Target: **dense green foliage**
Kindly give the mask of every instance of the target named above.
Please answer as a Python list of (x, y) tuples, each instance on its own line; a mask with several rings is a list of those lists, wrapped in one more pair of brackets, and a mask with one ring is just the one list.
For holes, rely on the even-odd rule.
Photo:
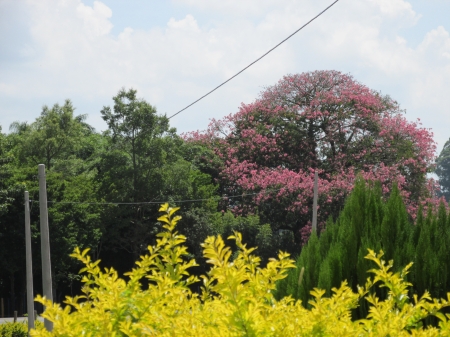
[(450, 201), (450, 138), (445, 144), (436, 162), (436, 168), (435, 172), (439, 178), (439, 182), (441, 187), (441, 194), (445, 197), (447, 201)]
[[(281, 250), (297, 255), (309, 236), (313, 165), (303, 169), (308, 179), (297, 179), (296, 175), (282, 175), (289, 180), (281, 180), (270, 170), (266, 172), (271, 184), (243, 190), (223, 180), (223, 170), (229, 158), (220, 155), (211, 144), (189, 141), (179, 136), (166, 116), (158, 114), (155, 107), (137, 96), (137, 91), (121, 89), (113, 99), (112, 106), (105, 106), (100, 112), (108, 128), (103, 132), (98, 132), (86, 122), (86, 115), (77, 115), (71, 101), (43, 107), (41, 114), (33, 121), (12, 122), (9, 135), (0, 131), (0, 298), (4, 299), (6, 315), (11, 316), (15, 309), (22, 315), (25, 311), (25, 268), (23, 191), (30, 192), (34, 285), (35, 294), (42, 292), (41, 274), (37, 164), (44, 163), (46, 168), (54, 300), (59, 303), (68, 295), (80, 294), (82, 284), (78, 274), (79, 262), (68, 257), (75, 247), (89, 248), (94, 259), (101, 259), (101, 267), (113, 267), (121, 274), (128, 270), (155, 240), (163, 225), (157, 219), (159, 203), (166, 202), (181, 207), (184, 217), (177, 229), (185, 236), (190, 258), (195, 258), (198, 264), (190, 272), (196, 275), (205, 274), (207, 265), (199, 244), (212, 234), (227, 237), (239, 230), (248, 244), (256, 247), (263, 266)], [(413, 255), (403, 255), (403, 250), (395, 248), (403, 245), (405, 237), (415, 237), (417, 247), (433, 242), (441, 258), (445, 252), (441, 241), (444, 236), (435, 239), (432, 228), (441, 226), (440, 222), (421, 217), (424, 224), (415, 236), (402, 230), (409, 224), (397, 190), (391, 202), (392, 211), (387, 212), (379, 200), (358, 205), (354, 210), (344, 212), (358, 229), (353, 234), (350, 222), (347, 230), (355, 239), (365, 230), (363, 224), (367, 205), (378, 209), (369, 219), (370, 237), (361, 244), (341, 232), (342, 242), (334, 238), (337, 226), (330, 220), (330, 228), (319, 238), (312, 238), (304, 251), (317, 266), (322, 257), (314, 262), (313, 243), (328, 235), (329, 247), (322, 246), (321, 252), (334, 251), (326, 259), (326, 268), (309, 281), (311, 285), (318, 282), (326, 288), (346, 277), (353, 287), (366, 276), (364, 260), (358, 270), (364, 270), (357, 278), (346, 268), (361, 260), (367, 247), (383, 248), (402, 265)], [(322, 207), (319, 216), (322, 228), (327, 215), (337, 216), (360, 168), (352, 160), (345, 164), (352, 174), (321, 172), (319, 176), (320, 203)], [(282, 155), (285, 161), (294, 158), (305, 134), (301, 132), (289, 145), (290, 150)], [(335, 186), (342, 190), (337, 196), (322, 179), (329, 174), (331, 179), (346, 177)], [(418, 280), (417, 285), (423, 288), (446, 287), (434, 280)], [(427, 132), (421, 136), (409, 135), (427, 148), (422, 152), (429, 156)], [(414, 181), (426, 182), (426, 170), (414, 171)], [(393, 172), (383, 178), (383, 186), (391, 183)], [(377, 156), (385, 157), (384, 147), (377, 145)], [(290, 207), (293, 202), (304, 210), (300, 214)], [(241, 151), (257, 154), (259, 150), (241, 147)], [(265, 202), (256, 208), (251, 206), (261, 197)], [(389, 162), (393, 163), (402, 156), (393, 156), (389, 153)], [(344, 244), (347, 258), (341, 261), (340, 256)], [(233, 249), (237, 248), (235, 241), (225, 241)], [(298, 183), (302, 185), (302, 194), (295, 193)], [(237, 171), (228, 177), (240, 178), (242, 174)], [(402, 153), (409, 159), (412, 155), (402, 147)], [(240, 157), (235, 164), (245, 164), (245, 157)], [(319, 158), (327, 166), (325, 155)], [(288, 129), (297, 130), (293, 123)], [(377, 193), (372, 199), (381, 199)], [(305, 281), (310, 275), (305, 271)], [(337, 223), (344, 223), (344, 216)], [(379, 160), (375, 156), (370, 162)]]
[[(13, 122), (9, 134), (0, 133), (0, 298), (4, 299), (5, 314), (11, 316), (15, 309), (21, 314), (25, 312), (24, 190), (30, 192), (34, 285), (36, 294), (41, 292), (41, 274), (37, 164), (44, 163), (46, 167), (54, 299), (59, 302), (67, 295), (74, 295), (80, 292), (79, 264), (68, 256), (75, 247), (90, 248), (95, 259), (101, 258), (103, 266), (114, 267), (121, 273), (131, 268), (134, 262), (156, 238), (156, 234), (161, 228), (160, 222), (156, 221), (159, 201), (168, 201), (181, 206), (186, 217), (179, 230), (188, 237), (187, 246), (200, 264), (193, 272), (201, 273), (206, 265), (198, 245), (209, 235), (223, 234), (228, 235), (235, 229), (240, 230), (250, 243), (259, 246), (261, 255), (267, 259), (276, 247), (277, 240), (272, 240), (272, 230), (269, 224), (261, 226), (259, 216), (236, 217), (227, 211), (223, 212), (219, 204), (218, 189), (213, 176), (199, 159), (208, 157), (217, 160), (209, 149), (201, 146), (187, 143), (170, 126), (167, 117), (157, 114), (156, 109), (145, 101), (138, 98), (135, 90), (121, 90), (113, 99), (113, 107), (103, 107), (101, 113), (109, 128), (104, 133), (97, 132), (87, 123), (85, 115), (76, 115), (74, 105), (68, 100), (62, 105), (44, 106), (40, 116), (33, 122)], [(199, 201), (191, 202), (176, 202), (195, 199)]]
[[(367, 184), (360, 179), (346, 202), (343, 210), (335, 222), (330, 218), (325, 229), (318, 238), (314, 233), (296, 261), (297, 269), (291, 271), (287, 278), (280, 283), (277, 289), (277, 296), (282, 297), (289, 294), (305, 303), (311, 298), (310, 291), (315, 287), (324, 288), (329, 295), (333, 287), (338, 287), (344, 279), (356, 290), (358, 284), (362, 284), (368, 276), (367, 271), (370, 267), (365, 257), (368, 248), (384, 251), (387, 259), (396, 261), (397, 271), (412, 261), (413, 265), (407, 279), (415, 285), (409, 290), (413, 294), (422, 294), (427, 291), (437, 298), (444, 297), (450, 286), (450, 262), (447, 249), (450, 242), (450, 218), (442, 202), (437, 212), (432, 212), (432, 207), (428, 207), (428, 213), (424, 216), (421, 207), (414, 225), (407, 212), (398, 190), (394, 185), (390, 198), (384, 202), (379, 184)], [(362, 303), (359, 309), (362, 316), (367, 314), (366, 303)]]

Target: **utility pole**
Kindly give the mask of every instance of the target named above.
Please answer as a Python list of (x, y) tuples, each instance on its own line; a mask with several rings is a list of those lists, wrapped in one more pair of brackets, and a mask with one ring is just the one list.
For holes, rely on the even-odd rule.
[(313, 209), (312, 228), (312, 232), (316, 233), (317, 235), (317, 213), (318, 193), (318, 172), (316, 169), (314, 177), (314, 185), (313, 204)]
[(34, 302), (33, 285), (32, 262), (31, 239), (30, 217), (29, 200), (29, 192), (25, 190), (24, 194), (25, 202), (25, 233), (26, 255), (26, 274), (27, 296), (27, 303), (28, 325), (28, 337), (30, 333), (30, 330), (34, 328), (34, 319), (35, 321), (34, 312)]
[[(45, 164), (38, 164), (39, 184), (39, 193), (40, 215), (41, 250), (42, 262), (43, 295), (48, 300), (53, 301), (52, 288), (51, 262), (50, 255), (49, 229), (48, 224), (47, 196), (46, 185)], [(47, 330), (51, 332), (53, 327), (53, 323), (45, 319), (44, 321), (44, 325)]]

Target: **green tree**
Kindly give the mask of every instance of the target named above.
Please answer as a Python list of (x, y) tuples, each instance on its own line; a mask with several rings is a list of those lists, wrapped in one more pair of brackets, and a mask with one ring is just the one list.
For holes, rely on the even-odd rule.
[(170, 129), (167, 117), (163, 116), (158, 116), (154, 107), (142, 99), (138, 99), (136, 95), (137, 91), (132, 89), (128, 90), (123, 89), (113, 98), (114, 102), (113, 110), (106, 106), (101, 110), (102, 118), (106, 121), (111, 135), (112, 149), (118, 151), (122, 154), (122, 160), (131, 160), (131, 169), (129, 173), (132, 185), (131, 194), (126, 196), (133, 201), (139, 201), (146, 193), (145, 191), (151, 178), (151, 175), (155, 173), (151, 168), (161, 167), (164, 159), (164, 155), (163, 142), (165, 137), (175, 137), (175, 129)]
[(99, 218), (100, 210), (92, 205), (76, 204), (62, 204), (58, 202), (96, 202), (97, 190), (95, 161), (96, 151), (90, 145), (100, 148), (102, 143), (91, 126), (85, 123), (85, 115), (73, 116), (73, 105), (67, 100), (62, 107), (56, 104), (51, 109), (44, 107), (40, 116), (32, 124), (15, 122), (10, 126), (11, 134), (1, 137), (5, 139), (3, 148), (8, 160), (8, 173), (5, 179), (9, 199), (4, 212), (0, 217), (0, 284), (9, 284), (8, 288), (3, 290), (1, 295), (6, 298), (5, 294), (22, 304), (19, 296), (25, 292), (25, 269), (24, 250), (17, 247), (24, 247), (24, 222), (23, 191), (28, 190), (32, 201), (31, 218), (33, 241), (34, 276), (36, 292), (40, 292), (40, 267), (39, 222), (39, 207), (35, 205), (38, 197), (37, 164), (42, 163), (46, 165), (51, 251), (55, 299), (62, 299), (68, 292), (71, 275), (76, 274), (79, 268), (68, 256), (75, 246), (94, 248), (95, 254), (101, 232)]
[[(363, 257), (367, 255), (367, 248), (378, 250), (383, 249), (386, 253), (386, 258), (391, 259), (395, 258), (399, 261), (398, 270), (414, 259), (409, 246), (409, 240), (411, 236), (412, 225), (408, 220), (408, 215), (398, 189), (394, 185), (388, 201), (383, 201), (380, 183), (366, 183), (362, 178), (358, 178), (353, 191), (347, 199), (344, 208), (335, 222), (330, 218), (327, 223), (325, 231), (318, 237), (314, 234), (303, 248), (296, 262), (297, 269), (290, 271), (288, 277), (279, 283), (277, 296), (291, 295), (296, 298), (301, 299), (305, 307), (310, 299), (310, 292), (315, 287), (323, 288), (330, 295), (332, 287), (339, 287), (342, 281), (346, 280), (351, 287), (356, 290), (358, 285), (364, 284), (368, 276), (367, 272), (370, 268), (370, 263)], [(367, 315), (367, 303), (360, 303), (359, 315)], [(380, 296), (386, 295), (381, 291)]]
[(445, 144), (436, 162), (437, 164), (435, 172), (439, 178), (439, 183), (441, 187), (441, 193), (446, 199), (448, 203), (450, 200), (450, 138)]
[[(19, 247), (24, 247), (23, 242), (24, 231), (22, 211), (23, 207), (23, 197), (24, 185), (20, 183), (15, 183), (11, 180), (12, 174), (11, 165), (12, 159), (7, 147), (7, 137), (1, 133), (0, 127), (0, 297), (4, 298), (8, 298), (12, 306), (13, 310), (18, 310), (17, 304), (21, 301), (16, 301), (16, 293), (20, 288), (21, 281), (19, 272), (24, 268), (24, 249), (16, 249)], [(18, 226), (21, 220), (21, 226)]]
[[(185, 143), (176, 133), (175, 129), (170, 127), (167, 117), (158, 115), (156, 109), (144, 100), (138, 98), (136, 90), (121, 89), (113, 99), (114, 107), (105, 107), (100, 111), (109, 128), (104, 135), (108, 142), (98, 161), (98, 178), (100, 185), (100, 197), (106, 201), (130, 203), (143, 202), (138, 205), (129, 204), (106, 207), (101, 220), (106, 226), (102, 239), (103, 261), (108, 264), (113, 264), (120, 270), (126, 270), (133, 262), (155, 239), (155, 235), (160, 229), (160, 224), (154, 220), (157, 216), (157, 201), (168, 201), (176, 205), (178, 200), (195, 199), (207, 199), (216, 194), (216, 189), (209, 174), (201, 172), (192, 160), (194, 155), (204, 151), (201, 147)], [(206, 223), (203, 219), (193, 227), (181, 226), (182, 230), (189, 232), (188, 242), (198, 239), (203, 240), (210, 231), (202, 225)], [(199, 220), (198, 215), (202, 213), (192, 210), (197, 207), (207, 209), (206, 202), (180, 204), (183, 211), (192, 216), (185, 219), (190, 223)], [(214, 211), (210, 209), (207, 213)]]
[(7, 164), (11, 159), (6, 156), (5, 141), (5, 137), (2, 132), (1, 125), (0, 127), (0, 217), (5, 211), (9, 200), (6, 181), (10, 174), (8, 169)]
[(56, 104), (51, 108), (44, 106), (40, 116), (32, 124), (16, 122), (12, 123), (9, 130), (21, 137), (14, 138), (17, 144), (17, 155), (22, 163), (45, 164), (47, 171), (51, 169), (55, 161), (59, 158), (64, 158), (74, 153), (79, 146), (82, 138), (86, 129), (92, 130), (93, 129), (84, 122), (85, 115), (74, 116), (74, 108), (70, 100), (66, 100), (63, 106)]
[(450, 285), (450, 262), (448, 258), (448, 247), (450, 243), (450, 220), (445, 206), (442, 201), (436, 213), (431, 206), (428, 206), (427, 215), (424, 217), (420, 208), (416, 225), (416, 229), (411, 238), (412, 244), (417, 243), (411, 280), (415, 283), (414, 292), (421, 295), (426, 289), (434, 296), (441, 297), (445, 297)]

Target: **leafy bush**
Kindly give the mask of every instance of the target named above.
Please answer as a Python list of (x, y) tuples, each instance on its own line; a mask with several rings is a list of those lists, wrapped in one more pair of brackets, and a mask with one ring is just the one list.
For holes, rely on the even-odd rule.
[(0, 324), (0, 337), (27, 337), (28, 327), (27, 323), (23, 323), (23, 322), (19, 323), (7, 322), (8, 323)]
[[(231, 236), (239, 250), (235, 255), (220, 236), (207, 238), (202, 245), (205, 257), (211, 265), (210, 271), (201, 277), (203, 285), (200, 295), (191, 291), (190, 286), (199, 281), (197, 277), (189, 275), (188, 269), (197, 263), (193, 260), (186, 260), (187, 250), (183, 244), (186, 238), (174, 229), (181, 217), (173, 216), (177, 209), (164, 204), (160, 210), (166, 213), (157, 220), (164, 223), (165, 232), (159, 233), (156, 245), (148, 247), (148, 254), (141, 257), (132, 271), (126, 274), (128, 280), (121, 279), (114, 269), (100, 270), (99, 261), (93, 262), (87, 254), (88, 250), (75, 250), (73, 256), (84, 263), (83, 296), (67, 297), (64, 308), (41, 297), (36, 299), (47, 308), (42, 316), (53, 322), (53, 332), (49, 333), (42, 326), (31, 332), (33, 336), (263, 336), (408, 336), (412, 333), (416, 336), (448, 335), (450, 331), (450, 315), (445, 316), (438, 310), (449, 305), (449, 300), (434, 300), (426, 293), (419, 299), (416, 295), (412, 300), (407, 296), (409, 284), (404, 279), (411, 264), (398, 273), (392, 273), (392, 260), (388, 263), (382, 260), (383, 253), (376, 254), (370, 250), (366, 258), (374, 262), (378, 268), (370, 271), (374, 276), (355, 292), (344, 282), (337, 288), (333, 288), (331, 297), (324, 297), (325, 291), (317, 289), (312, 290), (311, 310), (306, 308), (290, 297), (285, 297), (278, 301), (273, 296), (276, 281), (285, 277), (288, 269), (293, 267), (293, 262), (286, 253), (279, 252), (278, 259), (271, 259), (265, 268), (259, 267), (260, 258), (252, 254), (254, 248), (248, 248), (242, 242), (242, 235), (236, 232)], [(365, 320), (352, 321), (351, 312), (364, 297), (370, 305), (369, 314)], [(435, 315), (441, 320), (439, 328), (422, 328), (421, 321), (429, 315)], [(372, 292), (376, 284), (386, 288), (388, 296), (383, 302)], [(148, 288), (142, 285), (143, 278), (149, 281)]]
[[(20, 322), (12, 323), (14, 322), (9, 322), (2, 324), (0, 324), (0, 337), (27, 337), (28, 335), (28, 325), (27, 321), (23, 321), (25, 322)], [(38, 321), (35, 321), (36, 327), (38, 327), (42, 326), (42, 323)]]

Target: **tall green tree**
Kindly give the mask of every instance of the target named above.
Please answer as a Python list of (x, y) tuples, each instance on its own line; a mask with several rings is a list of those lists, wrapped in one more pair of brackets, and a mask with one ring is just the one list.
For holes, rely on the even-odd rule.
[(113, 110), (109, 107), (105, 106), (101, 111), (102, 117), (108, 125), (108, 131), (110, 132), (112, 145), (111, 149), (122, 154), (122, 160), (131, 161), (131, 166), (128, 174), (132, 184), (132, 188), (125, 197), (129, 198), (133, 201), (139, 201), (146, 193), (146, 189), (151, 178), (155, 172), (151, 168), (161, 166), (164, 156), (163, 142), (165, 137), (175, 136), (175, 129), (170, 129), (167, 117), (157, 115), (156, 108), (152, 106), (144, 100), (137, 98), (137, 91), (132, 89), (126, 91), (123, 89), (113, 98), (114, 102)]
[[(371, 264), (363, 257), (367, 255), (368, 248), (378, 251), (382, 248), (388, 260), (393, 259), (398, 262), (396, 269), (400, 269), (415, 258), (408, 247), (412, 229), (412, 225), (408, 220), (408, 214), (398, 189), (394, 185), (388, 201), (383, 201), (380, 184), (367, 183), (359, 177), (352, 192), (345, 202), (345, 206), (335, 222), (330, 218), (327, 223), (325, 231), (321, 233), (319, 237), (313, 234), (297, 259), (297, 269), (290, 271), (288, 277), (280, 282), (277, 288), (278, 296), (291, 295), (295, 298), (301, 299), (303, 304), (307, 305), (310, 298), (310, 292), (315, 287), (323, 288), (330, 295), (332, 287), (339, 287), (342, 281), (346, 280), (350, 286), (356, 290), (357, 286), (365, 284)], [(360, 310), (361, 315), (366, 314), (367, 307), (365, 303), (361, 303)]]
[[(13, 182), (11, 178), (13, 174), (11, 168), (12, 158), (8, 150), (7, 143), (7, 137), (1, 133), (0, 127), (0, 295), (10, 295), (1, 297), (7, 298), (13, 310), (18, 310), (20, 301), (17, 302), (16, 293), (20, 291), (20, 285), (21, 281), (19, 273), (24, 268), (24, 249), (18, 249), (18, 247), (24, 247), (23, 242), (24, 230), (22, 213), (23, 205), (23, 195), (24, 187), (23, 183)], [(22, 219), (22, 226), (17, 226)], [(22, 313), (21, 307), (20, 312)]]
[[(7, 186), (7, 194), (9, 199), (4, 212), (0, 217), (0, 283), (9, 285), (0, 295), (11, 299), (10, 303), (22, 303), (20, 297), (25, 291), (25, 269), (24, 250), (17, 247), (24, 247), (24, 222), (23, 191), (28, 189), (31, 200), (38, 200), (37, 164), (44, 163), (46, 168), (52, 266), (55, 295), (55, 299), (62, 299), (71, 285), (70, 277), (78, 272), (79, 266), (68, 256), (76, 246), (92, 248), (96, 251), (101, 233), (98, 208), (91, 205), (69, 204), (65, 202), (96, 202), (97, 192), (95, 160), (96, 151), (91, 145), (99, 149), (102, 144), (93, 128), (85, 122), (85, 115), (75, 116), (72, 103), (68, 99), (62, 107), (56, 104), (51, 108), (44, 107), (40, 116), (33, 122), (14, 122), (10, 127), (11, 134), (2, 136), (5, 140), (3, 148), (9, 162), (6, 166), (8, 170), (3, 185)], [(31, 210), (35, 287), (37, 294), (42, 289), (40, 283), (40, 267), (39, 222), (39, 208), (33, 201)], [(22, 309), (18, 306), (10, 310)]]
[[(168, 118), (157, 114), (156, 108), (144, 100), (138, 98), (136, 90), (121, 89), (113, 99), (115, 105), (111, 108), (106, 106), (100, 111), (109, 128), (104, 135), (107, 140), (107, 145), (98, 162), (98, 178), (100, 185), (100, 195), (105, 201), (131, 203), (142, 202), (142, 204), (127, 204), (105, 208), (102, 221), (107, 227), (102, 238), (103, 260), (112, 264), (122, 263), (124, 268), (116, 267), (125, 270), (155, 238), (155, 234), (159, 231), (160, 225), (157, 221), (157, 204), (150, 203), (163, 200), (176, 204), (176, 200), (197, 199), (206, 199), (215, 194), (215, 188), (209, 175), (199, 171), (197, 166), (190, 161), (194, 154), (202, 150), (194, 145), (187, 144), (176, 134), (176, 130), (170, 127)], [(182, 204), (184, 212), (202, 204)], [(200, 235), (203, 239), (204, 233), (199, 226), (195, 234), (190, 230), (192, 236)], [(195, 219), (198, 212), (194, 212), (191, 220)]]
[(45, 164), (47, 171), (51, 169), (55, 161), (60, 158), (64, 158), (72, 154), (80, 147), (80, 143), (86, 129), (91, 129), (91, 127), (84, 123), (85, 115), (74, 116), (75, 109), (70, 100), (66, 100), (63, 106), (56, 104), (51, 108), (44, 106), (40, 116), (31, 124), (24, 122), (15, 122), (11, 124), (10, 131), (21, 136), (14, 139), (17, 141), (17, 155), (22, 163)]
[(10, 158), (6, 157), (5, 141), (5, 137), (2, 132), (1, 125), (0, 127), (0, 215), (5, 212), (6, 208), (8, 204), (8, 196), (7, 185), (6, 181), (10, 174), (8, 168), (6, 164), (10, 162)]
[(450, 243), (450, 222), (449, 215), (443, 202), (442, 201), (436, 213), (430, 206), (425, 217), (420, 209), (416, 226), (417, 230), (411, 240), (412, 244), (417, 243), (414, 259), (414, 263), (412, 271), (411, 279), (414, 284), (414, 290), (416, 294), (422, 295), (425, 291), (429, 291), (433, 296), (440, 297), (445, 297), (450, 285), (450, 262), (448, 258), (448, 247)]
[(437, 166), (435, 172), (439, 178), (439, 183), (441, 187), (441, 194), (446, 198), (447, 202), (450, 202), (450, 138), (445, 144), (436, 162)]

